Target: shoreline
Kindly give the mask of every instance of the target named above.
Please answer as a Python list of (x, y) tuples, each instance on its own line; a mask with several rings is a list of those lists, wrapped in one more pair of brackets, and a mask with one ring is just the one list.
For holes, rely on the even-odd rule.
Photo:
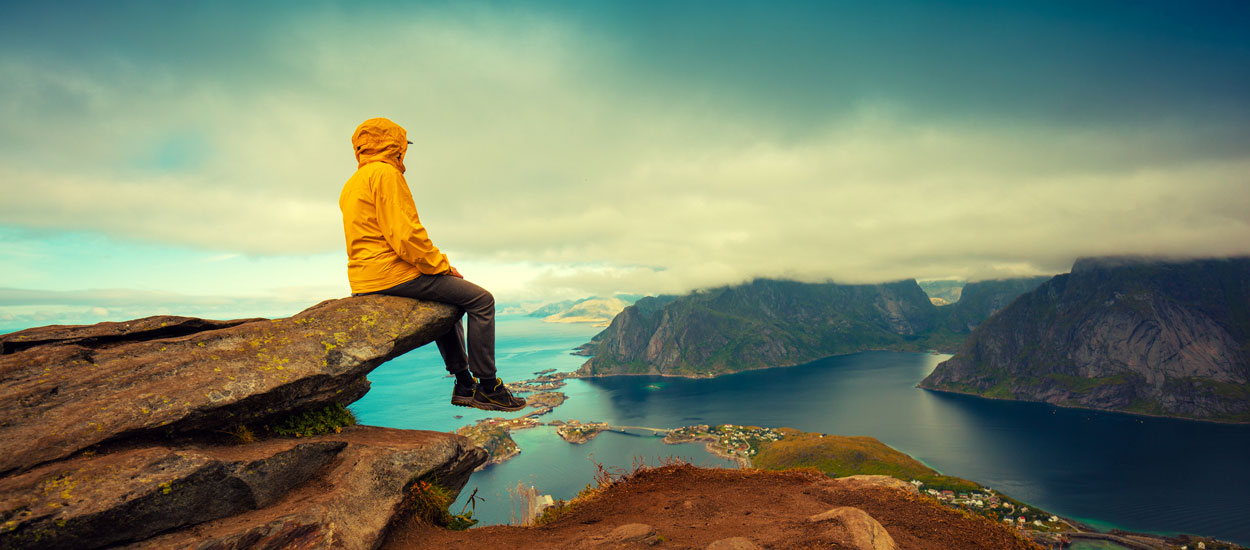
[(992, 397), (970, 392), (941, 388), (925, 387), (918, 383), (915, 388), (927, 391), (972, 397), (983, 399), (1007, 402), (1032, 403), (1050, 406), (1060, 409), (1079, 410), (1107, 413), (1121, 414), (1130, 416), (1187, 421), (1239, 426), (1250, 425), (1250, 420), (1241, 421), (1206, 419), (1167, 415), (1146, 413), (1094, 407), (1061, 405), (1044, 401), (1038, 401), (1022, 399)]
[[(788, 368), (805, 365), (822, 360), (837, 357), (844, 357), (862, 353), (875, 352), (915, 353), (929, 355), (949, 355), (953, 357), (954, 353), (935, 349), (924, 351), (903, 351), (887, 349), (868, 349), (849, 353), (824, 356), (799, 363), (754, 367), (729, 372), (710, 374), (639, 373), (607, 373), (585, 374), (580, 372), (581, 366), (578, 370), (563, 374), (565, 379), (581, 379), (604, 378), (623, 376), (648, 376), (690, 379), (711, 379), (741, 373), (762, 370)], [(1045, 401), (991, 397), (971, 392), (922, 386), (923, 380), (916, 384), (915, 388), (925, 390), (994, 400), (1044, 404), (1060, 408), (1124, 414), (1133, 416), (1202, 422), (1229, 425), (1250, 425), (1250, 420), (1243, 421), (1199, 418), (1128, 411), (1116, 409), (1082, 406), (1062, 405)], [(578, 346), (571, 355), (580, 355)], [(595, 357), (592, 355), (583, 355), (587, 357)]]
[(680, 440), (675, 440), (666, 435), (663, 442), (669, 445), (691, 444), (703, 441), (705, 449), (708, 453), (723, 459), (733, 461), (739, 469), (749, 469), (754, 467), (749, 457), (740, 456), (731, 453), (727, 447), (721, 445), (718, 438), (703, 436)]
[[(1069, 526), (1071, 530), (1055, 531), (1046, 531), (1029, 529), (1025, 531), (1027, 537), (1070, 535), (1093, 535), (1087, 538), (1123, 537), (1132, 540), (1134, 537), (1156, 541), (1160, 544), (1168, 544), (1179, 537), (1183, 537), (1193, 541), (1228, 542), (1217, 538), (1185, 533), (1166, 532), (1131, 531), (1109, 524), (1107, 529), (1103, 529), (1081, 520), (1056, 515), (1061, 521)], [(571, 424), (558, 420), (547, 423), (536, 422), (532, 424), (513, 428), (503, 427), (510, 434), (512, 429), (523, 429), (541, 426), (555, 427), (557, 435), (573, 446), (583, 444), (606, 432), (643, 427), (624, 427), (595, 422)], [(678, 438), (672, 437), (672, 433), (687, 427), (668, 430), (651, 429), (668, 432), (662, 442), (667, 445), (703, 443), (706, 451), (710, 454), (733, 462), (736, 469), (750, 469), (755, 467), (750, 458), (730, 452), (726, 446), (722, 445), (719, 438), (711, 435), (685, 436)], [(573, 439), (567, 438), (559, 429), (570, 425), (593, 428), (592, 432)], [(521, 454), (519, 444), (506, 455), (493, 458), (475, 471), (504, 462)], [(1019, 501), (1023, 505), (1029, 504)]]
[(579, 372), (581, 368), (568, 374), (567, 378), (585, 379), (614, 377), (619, 376), (653, 376), (692, 379), (710, 379), (753, 371), (790, 368), (805, 365), (826, 359), (851, 356), (863, 353), (881, 352), (902, 353), (911, 353), (927, 355), (953, 355), (952, 353), (944, 352), (938, 350), (918, 351), (903, 351), (887, 349), (868, 349), (848, 353), (823, 356), (802, 362), (779, 365), (773, 365), (747, 368), (730, 372), (703, 375), (697, 374), (651, 373), (607, 373), (585, 374)]
[[(715, 442), (707, 442), (704, 446), (706, 451), (721, 458), (734, 461), (738, 466), (739, 469), (750, 469), (755, 467), (750, 459), (746, 457), (730, 454), (728, 450)], [(676, 445), (680, 443), (668, 443)]]
[[(625, 429), (642, 427), (620, 427), (601, 422), (587, 422), (554, 420), (550, 422), (540, 422), (535, 417), (549, 413), (565, 401), (564, 393), (550, 392), (560, 396), (557, 402), (538, 407), (522, 416), (511, 419), (495, 419), (494, 427), (502, 428), (509, 439), (512, 430), (543, 426), (555, 427), (557, 435), (572, 445), (585, 444), (605, 431), (621, 431)], [(1220, 541), (1216, 538), (1188, 534), (1174, 533), (1130, 531), (1108, 524), (1109, 529), (1103, 530), (1083, 521), (1063, 516), (1056, 516), (1071, 527), (1072, 531), (1054, 531), (1053, 534), (1074, 533), (1120, 536), (1134, 536), (1162, 541), (1180, 536), (1190, 537), (1194, 540)], [(702, 442), (706, 451), (713, 456), (730, 461), (739, 469), (755, 468), (750, 458), (733, 453), (714, 436), (706, 435), (679, 438), (673, 438), (671, 433), (688, 427), (669, 429), (646, 428), (667, 433), (662, 442), (671, 445)], [(572, 372), (559, 373), (555, 372), (517, 383), (522, 386), (532, 383), (546, 383), (574, 378), (596, 378), (614, 376), (665, 376), (677, 378), (713, 378), (721, 375), (705, 376), (642, 374), (621, 374), (582, 376)], [(1004, 401), (1016, 401), (1049, 405), (1059, 408), (1079, 409), (1139, 416), (1150, 416), (1183, 420), (1196, 420), (1186, 418), (1151, 415), (1085, 407), (1063, 407), (1049, 403), (1012, 399), (990, 398), (971, 393), (920, 387), (919, 383), (914, 388), (943, 393)], [(570, 422), (578, 422), (581, 427), (594, 427), (592, 432), (570, 439), (560, 432), (561, 427), (568, 426)], [(505, 454), (491, 459), (478, 470), (515, 458), (523, 451), (513, 442), (516, 447)], [(788, 365), (768, 368), (786, 368), (797, 365)], [(1232, 422), (1216, 422), (1224, 424), (1243, 424)], [(545, 392), (533, 391), (535, 396)], [(929, 354), (929, 352), (904, 352)], [(493, 419), (483, 419), (480, 424)]]

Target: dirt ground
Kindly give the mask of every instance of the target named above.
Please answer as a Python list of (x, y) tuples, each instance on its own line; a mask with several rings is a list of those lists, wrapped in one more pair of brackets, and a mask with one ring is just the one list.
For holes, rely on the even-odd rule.
[[(1031, 550), (1040, 548), (1016, 536), (1011, 530), (983, 518), (971, 517), (942, 507), (929, 499), (892, 488), (873, 486), (849, 487), (812, 472), (770, 472), (754, 470), (703, 469), (684, 464), (642, 470), (612, 485), (555, 522), (539, 527), (488, 526), (458, 532), (411, 524), (395, 529), (381, 547), (385, 550), (475, 548), (522, 549), (613, 548), (704, 549), (715, 540), (743, 536), (764, 549), (816, 548), (827, 549), (847, 548), (836, 543), (827, 523), (810, 523), (808, 517), (842, 505), (862, 509), (882, 524), (900, 549), (946, 550), (969, 549), (1008, 549)], [(651, 547), (641, 542), (616, 542), (606, 537), (617, 527), (637, 523), (653, 526), (660, 541)]]

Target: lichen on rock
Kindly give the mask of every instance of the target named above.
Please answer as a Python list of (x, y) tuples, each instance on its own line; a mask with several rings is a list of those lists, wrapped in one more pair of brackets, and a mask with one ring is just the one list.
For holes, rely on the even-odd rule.
[[(326, 301), (289, 318), (243, 322), (167, 338), (160, 331), (131, 331), (128, 323), (111, 323), (111, 333), (101, 334), (105, 327), (75, 331), (93, 334), (91, 339), (61, 337), (67, 327), (32, 329), (0, 337), (0, 342), (41, 341), (45, 343), (0, 356), (0, 473), (26, 469), (46, 461), (63, 458), (97, 444), (147, 435), (162, 435), (219, 429), (221, 423), (247, 424), (337, 403), (346, 405), (362, 397), (370, 385), (365, 376), (383, 362), (433, 340), (448, 329), (461, 313), (452, 306), (389, 296), (368, 296)], [(332, 350), (323, 345), (330, 340), (337, 344)], [(137, 325), (150, 325), (150, 320), (136, 320)], [(141, 334), (154, 335), (155, 339), (139, 338)], [(134, 338), (115, 338), (123, 333)]]
[(461, 312), (450, 305), (387, 296), (368, 296), (326, 301), (287, 319), (220, 321), (166, 316), (78, 327), (40, 327), (0, 337), (0, 548), (100, 548), (121, 545), (131, 548), (375, 548), (399, 510), (403, 493), (414, 479), (434, 476), (448, 489), (457, 493), (487, 454), (463, 437), (439, 432), (352, 426), (344, 406), (362, 397), (370, 385), (365, 375), (383, 362), (433, 340), (457, 322)]

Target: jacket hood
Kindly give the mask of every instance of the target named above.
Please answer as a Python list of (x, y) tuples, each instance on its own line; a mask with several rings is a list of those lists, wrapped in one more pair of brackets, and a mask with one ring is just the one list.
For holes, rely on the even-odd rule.
[(384, 118), (372, 118), (360, 124), (353, 133), (352, 142), (359, 168), (373, 162), (384, 162), (393, 166), (402, 173), (406, 170), (403, 161), (408, 144), (406, 130), (388, 119)]

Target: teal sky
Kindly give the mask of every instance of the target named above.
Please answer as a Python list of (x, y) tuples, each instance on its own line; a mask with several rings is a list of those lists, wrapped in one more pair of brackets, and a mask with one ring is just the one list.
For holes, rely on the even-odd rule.
[(513, 303), (598, 294), (676, 292), (763, 276), (864, 283), (908, 277), (984, 278), (1065, 271), (1076, 256), (1095, 254), (1225, 255), (1250, 253), (1250, 8), (1243, 2), (1041, 2), (675, 2), (391, 3), (362, 8), (346, 2), (38, 2), (0, 5), (0, 330), (53, 322), (90, 322), (166, 312), (208, 316), (283, 315), (347, 292), (337, 193), (354, 168), (349, 134), (363, 119), (383, 115), (406, 127), (413, 141), (406, 174), (432, 238), (464, 273)]

